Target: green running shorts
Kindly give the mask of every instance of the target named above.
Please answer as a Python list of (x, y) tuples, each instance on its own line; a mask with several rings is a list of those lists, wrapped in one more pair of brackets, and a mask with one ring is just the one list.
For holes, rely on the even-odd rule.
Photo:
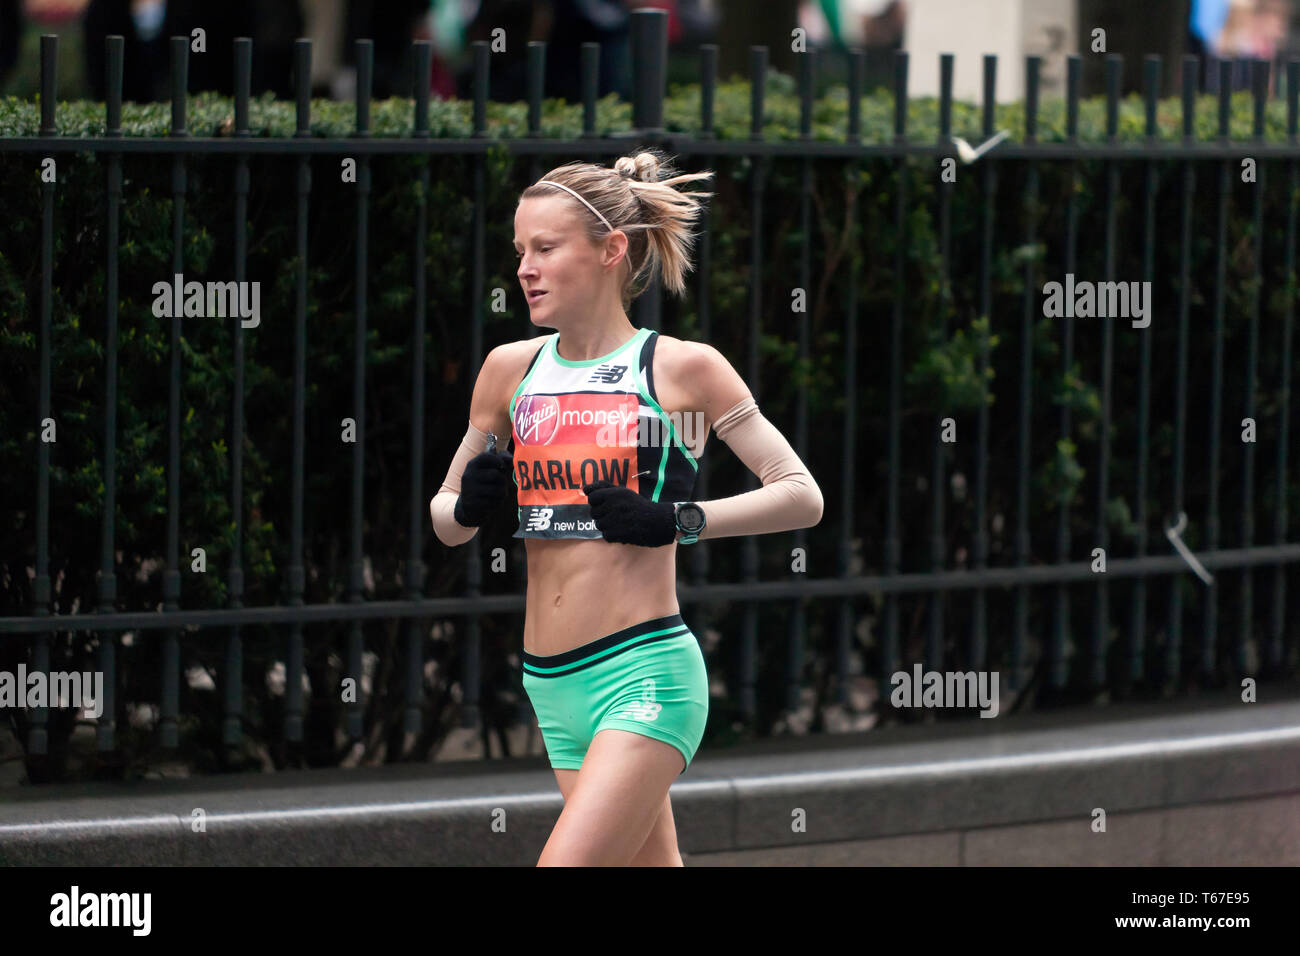
[(708, 711), (708, 681), (705, 662), (697, 640), (678, 613), (633, 625), (558, 655), (540, 656), (523, 652), (523, 685), (535, 711), (552, 769), (579, 769), (594, 735), (607, 727), (626, 730), (659, 740), (680, 750), (686, 771), (703, 737)]

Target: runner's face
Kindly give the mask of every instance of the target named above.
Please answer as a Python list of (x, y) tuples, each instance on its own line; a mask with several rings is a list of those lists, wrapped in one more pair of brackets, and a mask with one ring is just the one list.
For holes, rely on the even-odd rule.
[(601, 263), (602, 246), (588, 239), (585, 222), (573, 198), (563, 195), (528, 198), (519, 203), (515, 217), (514, 247), (518, 261), (517, 274), (529, 308), (530, 318), (536, 325), (557, 328), (555, 319), (573, 314), (594, 295), (605, 273)]

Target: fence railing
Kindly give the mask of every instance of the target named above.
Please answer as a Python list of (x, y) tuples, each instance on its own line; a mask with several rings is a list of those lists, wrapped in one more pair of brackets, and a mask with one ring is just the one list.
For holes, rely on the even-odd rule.
[[(107, 693), (97, 747), (114, 749), (115, 635), (131, 629), (162, 633), (160, 744), (177, 746), (182, 631), (225, 628), (225, 674), (242, 674), (241, 628), (256, 624), (288, 626), (283, 737), (297, 743), (304, 735), (304, 626), (348, 621), (347, 674), (362, 673), (363, 621), (384, 618), (406, 622), (404, 730), (419, 729), (425, 620), (464, 617), (463, 724), (480, 722), (480, 619), (524, 610), (523, 595), (484, 594), (478, 537), (465, 547), (466, 586), (461, 597), (426, 599), (421, 548), (428, 532), (425, 456), (425, 203), (420, 199), (414, 245), (408, 552), (402, 600), (363, 600), (363, 556), (368, 252), (372, 157), (408, 154), (424, 158), (422, 198), (429, 183), (428, 156), (464, 154), (475, 208), (467, 368), (481, 366), (486, 290), (484, 161), (490, 147), (533, 158), (624, 153), (634, 144), (656, 144), (687, 157), (760, 156), (800, 162), (802, 241), (791, 281), (811, 289), (813, 164), (856, 159), (962, 161), (952, 137), (953, 56), (940, 59), (939, 135), (933, 143), (908, 139), (907, 54), (896, 55), (893, 142), (862, 142), (859, 87), (864, 54), (849, 55), (847, 130), (840, 143), (812, 139), (814, 55), (800, 59), (800, 139), (780, 142), (763, 138), (767, 49), (752, 48), (751, 137), (721, 141), (714, 136), (717, 47), (700, 48), (700, 128), (689, 134), (665, 129), (666, 18), (659, 12), (633, 14), (634, 130), (627, 138), (596, 134), (597, 46), (583, 51), (583, 137), (573, 141), (541, 138), (545, 44), (529, 44), (528, 136), (502, 139), (487, 136), (488, 44), (474, 44), (473, 135), (467, 138), (430, 137), (428, 83), (416, 83), (411, 136), (370, 136), (372, 44), (358, 41), (355, 135), (342, 140), (311, 135), (310, 41), (298, 40), (295, 59), (296, 133), (291, 137), (254, 137), (249, 127), (251, 40), (235, 41), (234, 127), (230, 137), (195, 136), (187, 127), (187, 37), (171, 41), (171, 125), (167, 137), (127, 137), (121, 129), (123, 41), (108, 38), (106, 125), (102, 136), (62, 138), (56, 134), (56, 37), (42, 37), (40, 135), (0, 139), (0, 153), (103, 153), (107, 178), (102, 560), (96, 614), (53, 616), (50, 576), (50, 444), (38, 443), (34, 599), (30, 616), (0, 617), (0, 635), (31, 635), (31, 669), (49, 670), (51, 635), (71, 631), (101, 634), (98, 653)], [(236, 322), (229, 497), (235, 524), (226, 608), (182, 609), (180, 547), (181, 315), (170, 323), (166, 555), (161, 612), (117, 611), (114, 542), (120, 211), (124, 164), (140, 153), (171, 155), (173, 272), (183, 273), (187, 158), (228, 154), (232, 163), (235, 280), (246, 278), (249, 163), (269, 153), (296, 157), (296, 296), (289, 568), (283, 604), (244, 607), (243, 533), (244, 349)], [(838, 693), (847, 694), (857, 600), (873, 595), (881, 602), (879, 677), (883, 683), (902, 666), (900, 610), (907, 594), (924, 594), (926, 667), (942, 668), (945, 635), (960, 631), (971, 670), (989, 667), (988, 591), (1010, 587), (1014, 624), (1009, 641), (1011, 690), (1023, 689), (1031, 644), (1030, 597), (1036, 587), (1050, 594), (1050, 624), (1042, 633), (1052, 687), (1068, 681), (1072, 582), (1093, 582), (1085, 682), (1106, 687), (1112, 578), (1134, 579), (1124, 650), (1131, 678), (1144, 673), (1149, 629), (1159, 619), (1167, 630), (1164, 673), (1181, 673), (1186, 648), (1182, 590), (1173, 584), (1195, 572), (1180, 553), (1155, 554), (1149, 535), (1151, 336), (1141, 335), (1140, 376), (1130, 393), (1139, 401), (1138, 445), (1133, 451), (1137, 534), (1132, 555), (1110, 558), (1099, 575), (1094, 560), (1076, 560), (1068, 500), (1060, 502), (1052, 563), (1030, 563), (1031, 322), (1042, 306), (1031, 260), (1026, 267), (1020, 335), (1014, 548), (1010, 563), (990, 567), (987, 465), (992, 446), (987, 402), (977, 412), (971, 566), (954, 569), (945, 536), (949, 450), (937, 426), (929, 446), (930, 515), (924, 528), (905, 529), (900, 501), (906, 236), (911, 205), (902, 175), (893, 203), (897, 284), (889, 321), (889, 353), (878, 373), (889, 382), (885, 532), (878, 575), (853, 571), (860, 431), (855, 400), (861, 383), (857, 286), (851, 273), (842, 312), (844, 410), (837, 433), (843, 456), (838, 475), (819, 475), (839, 544), (835, 576), (759, 581), (758, 542), (743, 540), (739, 581), (710, 580), (708, 541), (691, 551), (691, 580), (677, 591), (684, 607), (739, 601), (740, 709), (751, 720), (756, 710), (756, 665), (761, 607), (787, 601), (791, 609), (785, 684), (788, 707), (797, 707), (805, 664), (806, 604), (819, 598), (833, 608)], [(976, 284), (980, 314), (993, 314), (993, 229), (1000, 162), (1027, 161), (1023, 244), (1040, 243), (1047, 225), (1036, 208), (1040, 164), (1068, 164), (1077, 187), (1083, 160), (1104, 163), (1105, 280), (1115, 281), (1121, 165), (1145, 162), (1141, 193), (1142, 280), (1154, 279), (1156, 162), (1182, 163), (1176, 419), (1168, 515), (1185, 515), (1190, 287), (1197, 169), (1207, 164), (1220, 189), (1212, 332), (1218, 345), (1210, 375), (1208, 537), (1194, 558), (1207, 572), (1237, 571), (1242, 604), (1233, 646), (1239, 670), (1248, 672), (1245, 647), (1255, 625), (1253, 571), (1272, 569), (1264, 665), (1284, 669), (1298, 629), (1287, 625), (1285, 574), (1300, 558), (1300, 542), (1288, 541), (1287, 489), (1295, 294), (1286, 294), (1280, 326), (1266, 330), (1280, 355), (1272, 526), (1256, 541), (1253, 500), (1242, 508), (1238, 547), (1221, 549), (1218, 474), (1226, 466), (1219, 438), (1224, 426), (1225, 236), (1230, 177), (1243, 156), (1243, 144), (1229, 139), (1230, 63), (1223, 64), (1217, 141), (1194, 139), (1196, 60), (1184, 60), (1183, 137), (1174, 143), (1157, 141), (1158, 57), (1144, 60), (1146, 141), (1136, 145), (1118, 139), (1120, 58), (1107, 58), (1106, 141), (1079, 141), (1079, 58), (1068, 59), (1067, 141), (1039, 143), (1039, 59), (1029, 57), (1022, 143), (1002, 143), (936, 199), (945, 290), (963, 267), (951, 253), (953, 191), (973, 183), (982, 197)], [(308, 224), (313, 157), (356, 156), (354, 409), (348, 588), (343, 603), (304, 604), (303, 507)], [(1263, 170), (1279, 166), (1289, 186), (1280, 270), (1295, 290), (1296, 197), (1300, 192), (1297, 97), (1300, 63), (1288, 63), (1286, 143), (1263, 141), (1267, 82), (1257, 64), (1250, 155)], [(766, 165), (755, 162), (749, 175), (750, 233), (746, 382), (761, 401), (759, 341), (767, 305), (762, 298)], [(1111, 442), (1115, 321), (1103, 324), (1095, 538), (1088, 546), (1110, 550), (1106, 505), (1116, 458)], [(39, 419), (51, 417), (51, 315), (56, 183), (45, 181), (40, 236)], [(698, 311), (702, 339), (711, 335), (711, 241), (707, 214), (698, 249)], [(1243, 417), (1255, 417), (1261, 316), (1256, 292), (1249, 321), (1248, 387), (1238, 396)], [(1197, 651), (1202, 673), (1213, 671), (1219, 634), (1216, 590), (1205, 601)], [(223, 741), (235, 745), (242, 735), (243, 687), (239, 678), (223, 682)], [(1064, 211), (1065, 272), (1074, 273), (1080, 217), (1075, 188)], [(903, 570), (901, 541), (908, 532), (929, 535), (929, 568)], [(983, 135), (995, 135), (996, 57), (984, 57)], [(806, 461), (810, 439), (807, 387), (799, 386), (791, 442)], [(637, 321), (659, 328), (662, 298), (656, 285), (637, 302)], [(47, 752), (47, 713), (34, 710), (26, 746), (33, 755)], [(945, 595), (969, 591), (970, 615), (960, 622), (945, 618)], [(1060, 370), (1074, 364), (1075, 319), (1062, 320)], [(1149, 578), (1170, 578), (1167, 609), (1149, 612)], [(1244, 488), (1255, 489), (1256, 447), (1243, 446)], [(809, 315), (796, 316), (800, 360), (810, 357)], [(362, 704), (347, 709), (345, 730), (355, 740), (362, 736)], [(416, 44), (416, 76), (429, 75), (430, 45)], [(1262, 242), (1263, 189), (1254, 192), (1255, 243)], [(1072, 435), (1072, 409), (1061, 405), (1058, 437)], [(697, 497), (708, 500), (708, 469), (701, 469)], [(1262, 285), (1260, 248), (1256, 246), (1252, 282)], [(807, 532), (797, 531), (791, 544), (806, 548)]]

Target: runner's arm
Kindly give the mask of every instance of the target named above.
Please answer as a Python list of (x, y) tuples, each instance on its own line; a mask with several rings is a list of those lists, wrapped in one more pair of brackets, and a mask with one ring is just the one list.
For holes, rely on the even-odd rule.
[(503, 370), (508, 364), (503, 345), (489, 351), (475, 384), (467, 430), (454, 456), (442, 485), (430, 502), (430, 510), (436, 536), (445, 546), (452, 547), (466, 543), (477, 533), (478, 527), (465, 527), (455, 520), (454, 509), (461, 492), (461, 479), (468, 462), (487, 448), (489, 430), (497, 435), (499, 451), (504, 451), (510, 435), (510, 425), (506, 406), (500, 401)]
[(761, 481), (763, 487), (728, 498), (697, 502), (706, 516), (706, 527), (700, 536), (701, 540), (742, 535), (772, 533), (814, 526), (821, 520), (824, 499), (814, 478), (780, 431), (762, 413), (745, 383), (724, 356), (710, 345), (694, 349), (684, 380), (696, 383), (696, 404), (713, 423), (714, 432)]

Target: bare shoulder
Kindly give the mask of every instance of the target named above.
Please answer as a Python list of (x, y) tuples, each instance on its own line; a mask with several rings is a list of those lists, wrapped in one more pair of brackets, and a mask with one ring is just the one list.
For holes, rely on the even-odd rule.
[(495, 373), (507, 378), (515, 378), (512, 388), (517, 384), (531, 360), (544, 343), (546, 335), (508, 342), (493, 348), (485, 360), (485, 368), (489, 360), (495, 364)]
[(657, 378), (663, 374), (682, 397), (682, 407), (703, 412), (710, 426), (718, 417), (738, 403), (751, 396), (751, 392), (729, 360), (715, 347), (703, 342), (683, 340), (675, 337), (661, 334), (656, 349), (655, 373)]
[(476, 382), (471, 407), (471, 422), (484, 431), (491, 431), (499, 435), (508, 435), (510, 430), (509, 411), (510, 400), (531, 360), (542, 345), (545, 337), (540, 336), (504, 343), (493, 348), (485, 357)]

